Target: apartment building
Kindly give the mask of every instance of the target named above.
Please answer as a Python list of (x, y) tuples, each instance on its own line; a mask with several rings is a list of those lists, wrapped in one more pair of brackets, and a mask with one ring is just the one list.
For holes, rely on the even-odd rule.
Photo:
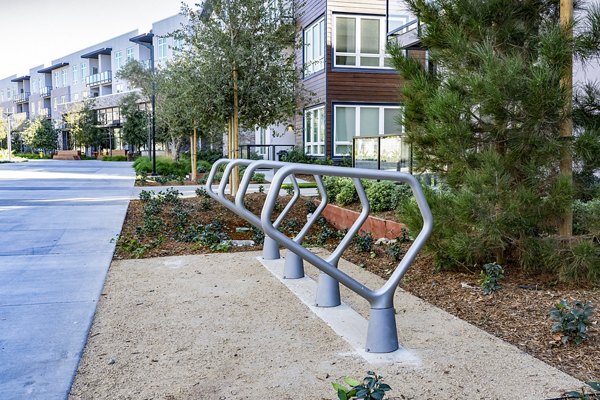
[(129, 87), (126, 81), (117, 78), (118, 71), (130, 60), (137, 60), (149, 66), (150, 58), (150, 50), (146, 47), (131, 41), (132, 38), (143, 38), (153, 44), (155, 64), (157, 68), (175, 55), (176, 49), (182, 46), (171, 37), (165, 37), (178, 28), (186, 21), (186, 17), (181, 14), (152, 23), (152, 35), (139, 33), (138, 30), (131, 31), (68, 55), (54, 59), (49, 66), (40, 65), (30, 69), (28, 75), (20, 76), (14, 75), (0, 80), (0, 116), (6, 120), (10, 117), (12, 127), (17, 128), (27, 120), (33, 120), (40, 117), (51, 119), (60, 132), (59, 139), (59, 147), (66, 150), (72, 146), (70, 134), (64, 123), (64, 115), (87, 99), (93, 97), (99, 126), (106, 129), (108, 138), (113, 148), (122, 146), (120, 135), (122, 124), (118, 105), (123, 96), (136, 89)]
[(399, 76), (389, 63), (389, 56), (385, 51), (388, 34), (414, 19), (400, 0), (371, 0), (367, 2), (356, 0), (308, 0), (298, 14), (298, 22), (302, 31), (303, 45), (299, 51), (298, 58), (303, 75), (303, 83), (306, 89), (316, 94), (311, 103), (305, 105), (294, 122), (296, 133), (296, 144), (304, 149), (305, 153), (311, 156), (336, 159), (357, 155), (362, 159), (373, 161), (377, 158), (387, 160), (397, 169), (401, 158), (406, 162), (409, 150), (402, 142), (403, 127), (397, 122), (402, 112), (402, 106), (399, 100)]

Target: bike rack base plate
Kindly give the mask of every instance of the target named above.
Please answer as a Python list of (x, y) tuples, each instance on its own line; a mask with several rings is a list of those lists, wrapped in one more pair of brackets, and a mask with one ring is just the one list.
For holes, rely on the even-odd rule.
[(316, 307), (315, 302), (315, 295), (317, 288), (317, 282), (307, 276), (297, 279), (287, 279), (283, 277), (285, 259), (271, 260), (266, 260), (262, 257), (257, 257), (258, 261), (277, 278), (309, 308), (312, 312), (326, 323), (334, 332), (345, 340), (351, 347), (353, 351), (340, 355), (351, 357), (359, 356), (372, 365), (394, 363), (400, 363), (408, 366), (419, 367), (421, 363), (420, 358), (412, 352), (402, 347), (392, 353), (374, 353), (365, 351), (365, 340), (368, 328), (368, 320), (343, 302), (338, 307)]

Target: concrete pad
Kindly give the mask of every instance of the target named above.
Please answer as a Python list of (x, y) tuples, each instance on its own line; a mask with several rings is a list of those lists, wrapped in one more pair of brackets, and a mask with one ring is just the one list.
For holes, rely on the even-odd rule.
[[(94, 324), (70, 399), (150, 398), (203, 399), (331, 399), (336, 397), (330, 382), (341, 382), (346, 375), (361, 379), (369, 369), (381, 374), (392, 388), (390, 398), (419, 399), (541, 399), (558, 396), (561, 391), (581, 387), (581, 382), (473, 326), (402, 291), (395, 296), (399, 338), (403, 347), (421, 361), (417, 364), (410, 362), (369, 362), (357, 353), (353, 346), (343, 339), (256, 260), (258, 252), (173, 257), (113, 262)], [(339, 266), (370, 287), (379, 287), (383, 280), (343, 260)], [(368, 318), (368, 303), (342, 289), (342, 299), (364, 318)], [(307, 266), (308, 275), (312, 277), (318, 272), (311, 266)]]

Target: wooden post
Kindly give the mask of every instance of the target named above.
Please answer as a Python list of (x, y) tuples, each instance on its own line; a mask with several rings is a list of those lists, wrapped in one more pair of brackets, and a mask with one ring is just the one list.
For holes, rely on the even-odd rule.
[[(572, 106), (573, 82), (573, 72), (572, 55), (571, 61), (565, 70), (564, 75), (561, 80), (561, 85), (566, 93), (566, 100), (563, 111), (565, 116), (560, 128), (560, 136), (564, 144), (561, 149), (560, 174), (566, 178), (572, 183), (573, 179), (572, 153), (571, 144), (573, 125), (571, 116)], [(572, 26), (573, 20), (573, 0), (560, 0), (560, 24), (570, 40), (573, 36)], [(569, 204), (562, 218), (559, 230), (560, 236), (572, 236), (572, 232), (573, 216), (571, 204)]]
[[(237, 151), (239, 146), (239, 127), (238, 114), (239, 110), (238, 89), (238, 72), (236, 67), (234, 67), (233, 72), (233, 78), (234, 102), (233, 106), (232, 129), (233, 136), (232, 141), (232, 147), (233, 159), (237, 159), (238, 157)], [(232, 196), (236, 196), (239, 186), (239, 168), (236, 166), (232, 172), (231, 187), (231, 192)]]

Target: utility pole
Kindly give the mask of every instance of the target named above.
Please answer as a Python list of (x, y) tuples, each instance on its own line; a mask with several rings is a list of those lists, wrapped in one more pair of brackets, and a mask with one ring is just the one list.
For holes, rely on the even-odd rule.
[[(561, 149), (560, 174), (572, 183), (573, 181), (572, 150), (571, 148), (573, 125), (571, 114), (572, 110), (573, 78), (573, 71), (572, 54), (571, 59), (567, 67), (561, 80), (561, 84), (566, 96), (565, 103), (563, 111), (565, 116), (560, 128), (560, 137), (563, 143)], [(565, 33), (570, 40), (573, 36), (573, 0), (560, 0), (560, 24)], [(570, 203), (562, 217), (561, 224), (559, 228), (559, 235), (568, 237), (572, 236), (573, 214), (571, 205)]]
[(7, 139), (8, 161), (11, 162), (12, 154), (12, 140), (11, 133), (12, 129), (11, 122), (11, 117), (13, 114), (9, 112), (4, 113), (6, 114), (8, 126)]

